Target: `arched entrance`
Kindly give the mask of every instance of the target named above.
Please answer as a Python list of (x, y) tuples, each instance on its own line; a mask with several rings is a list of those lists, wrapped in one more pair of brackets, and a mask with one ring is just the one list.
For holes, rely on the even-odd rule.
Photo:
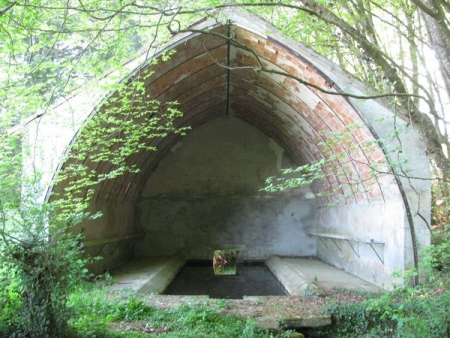
[[(96, 186), (91, 208), (104, 214), (103, 218), (81, 224), (77, 230), (85, 233), (87, 250), (105, 256), (99, 264), (106, 269), (139, 255), (182, 254), (190, 258), (204, 258), (220, 245), (242, 246), (243, 254), (253, 259), (264, 259), (270, 255), (313, 255), (379, 286), (390, 287), (394, 270), (413, 265), (418, 250), (430, 242), (426, 224), (430, 217), (430, 187), (427, 181), (388, 174), (394, 161), (397, 170), (413, 177), (429, 177), (428, 162), (420, 135), (376, 100), (365, 100), (327, 93), (301, 83), (299, 79), (330, 91), (363, 94), (371, 91), (321, 56), (283, 36), (261, 19), (249, 13), (229, 12), (223, 24), (213, 20), (206, 20), (193, 27), (192, 31), (176, 35), (166, 50), (173, 53), (169, 61), (142, 65), (129, 77), (154, 73), (146, 79), (146, 93), (162, 102), (177, 101), (184, 116), (178, 120), (179, 126), (190, 126), (193, 130), (184, 138), (174, 135), (152, 141), (157, 151), (143, 151), (129, 160), (140, 168), (140, 173), (130, 173)], [(324, 168), (325, 178), (300, 191), (270, 195), (259, 191), (266, 176), (275, 174), (280, 167), (313, 163), (325, 159), (334, 164)], [(112, 168), (101, 164), (94, 168), (102, 174)], [(385, 174), (373, 175), (375, 169)]]

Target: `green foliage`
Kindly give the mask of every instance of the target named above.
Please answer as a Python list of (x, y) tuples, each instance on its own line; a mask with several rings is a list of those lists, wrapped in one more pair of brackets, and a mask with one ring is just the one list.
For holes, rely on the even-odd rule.
[(265, 182), (266, 186), (262, 190), (269, 192), (276, 192), (299, 187), (311, 185), (314, 181), (325, 177), (322, 171), (322, 168), (326, 160), (321, 160), (311, 164), (300, 166), (296, 168), (289, 168), (281, 170), (281, 177), (268, 177)]
[(429, 278), (436, 277), (436, 275), (446, 277), (444, 276), (450, 277), (450, 224), (446, 224), (444, 227), (437, 230), (433, 233), (434, 241), (433, 245), (425, 250), (424, 258), (422, 262), (422, 266), (426, 268), (429, 273)]
[(19, 288), (19, 282), (15, 276), (15, 270), (12, 264), (7, 264), (3, 263), (0, 267), (0, 336), (5, 336), (16, 328), (20, 322), (20, 310), (21, 302), (20, 295), (17, 291)]
[[(282, 169), (279, 177), (270, 177), (266, 179), (264, 191), (275, 192), (315, 184), (321, 187), (321, 192), (315, 196), (319, 197), (330, 198), (328, 205), (336, 204), (359, 193), (368, 191), (382, 176), (391, 174), (390, 168), (394, 170), (400, 166), (401, 162), (391, 163), (389, 167), (384, 156), (380, 156), (378, 160), (361, 159), (360, 152), (363, 151), (367, 154), (374, 154), (382, 151), (380, 146), (384, 141), (388, 141), (396, 136), (388, 136), (389, 140), (373, 140), (365, 142), (357, 142), (354, 135), (368, 132), (364, 126), (356, 123), (350, 123), (342, 131), (326, 132), (321, 133), (322, 141), (317, 144), (324, 158), (316, 162), (294, 168)], [(362, 165), (366, 166), (369, 175), (363, 176), (354, 168)]]
[[(16, 336), (39, 337), (52, 337), (66, 334), (69, 330), (66, 324), (70, 314), (66, 308), (68, 294), (76, 282), (85, 275), (86, 271), (83, 267), (85, 262), (80, 259), (77, 239), (67, 233), (53, 222), (50, 226), (46, 222), (52, 218), (49, 204), (26, 204), (22, 201), (23, 210), (15, 216), (14, 222), (21, 222), (20, 228), (11, 224), (1, 233), (4, 239), (0, 251), (1, 261), (0, 266), (2, 291), (0, 298), (2, 305), (2, 316), (9, 318), (1, 323), (9, 323), (6, 327), (0, 327), (0, 333), (8, 332)], [(52, 227), (51, 235), (45, 230)]]
[[(428, 266), (427, 274), (428, 278), (419, 285), (414, 287), (408, 285), (409, 279), (417, 273), (413, 270), (408, 272), (403, 276), (404, 284), (395, 286), (393, 291), (375, 295), (360, 303), (340, 304), (331, 304), (324, 310), (332, 316), (333, 325), (321, 332), (325, 335), (332, 335), (336, 337), (421, 337), (448, 337), (450, 333), (450, 315), (448, 311), (450, 304), (449, 274), (436, 271), (433, 266)], [(432, 251), (436, 248), (432, 247), (428, 251)]]
[[(332, 316), (333, 323), (332, 324), (332, 328), (325, 330), (324, 334), (332, 334), (338, 337), (371, 337), (370, 333), (378, 326), (385, 326), (386, 322), (380, 322), (380, 313), (376, 311), (371, 311), (367, 310), (366, 306), (362, 304), (353, 304), (336, 304), (328, 307), (327, 310)], [(386, 328), (385, 331), (386, 335), (389, 336), (388, 332), (390, 329)]]
[(144, 302), (133, 297), (132, 297), (125, 303), (120, 304), (116, 307), (115, 320), (123, 320), (127, 321), (134, 320), (144, 319), (151, 316), (154, 311), (156, 311), (154, 308), (144, 303)]
[(434, 288), (417, 288), (407, 287), (398, 289), (393, 292), (387, 293), (360, 303), (352, 304), (336, 304), (329, 306), (326, 311), (332, 315), (333, 323), (323, 334), (340, 337), (447, 337), (450, 333), (450, 315), (448, 311), (450, 304), (450, 291), (446, 289), (435, 290)]
[[(0, 228), (0, 282), (3, 287), (0, 296), (2, 307), (2, 321), (0, 336), (11, 334), (34, 337), (63, 336), (68, 332), (67, 322), (71, 315), (66, 304), (71, 288), (86, 275), (85, 261), (80, 258), (79, 239), (67, 233), (68, 228), (89, 217), (98, 217), (87, 212), (92, 186), (105, 180), (139, 169), (128, 164), (127, 159), (138, 151), (153, 151), (152, 139), (166, 137), (169, 133), (185, 131), (175, 127), (175, 120), (182, 115), (176, 108), (177, 103), (155, 101), (143, 86), (144, 74), (115, 85), (118, 79), (129, 72), (123, 63), (136, 57), (145, 40), (148, 56), (153, 53), (155, 38), (147, 39), (157, 33), (159, 20), (147, 17), (145, 24), (140, 16), (123, 11), (123, 4), (103, 0), (89, 5), (74, 4), (69, 12), (69, 4), (45, 0), (36, 2), (15, 3), (0, 15), (0, 56), (3, 61), (0, 65), (0, 98)], [(22, 144), (22, 134), (8, 130), (19, 125), (32, 115), (43, 116), (61, 97), (70, 96), (73, 90), (87, 81), (99, 81), (108, 71), (113, 85), (102, 82), (101, 87), (115, 94), (89, 119), (65, 160), (67, 164), (58, 175), (58, 180), (68, 182), (65, 190), (50, 203), (42, 202), (43, 188), (39, 174), (34, 167), (24, 169), (23, 155), (29, 151)], [(92, 165), (107, 163), (114, 168), (108, 175), (98, 175)], [(159, 41), (164, 40), (164, 33), (159, 32)], [(162, 60), (167, 61), (170, 55), (164, 55)]]
[[(138, 172), (139, 168), (128, 160), (133, 155), (143, 151), (155, 151), (156, 147), (152, 145), (152, 140), (166, 137), (171, 133), (183, 135), (190, 128), (186, 127), (176, 128), (176, 120), (184, 114), (176, 108), (177, 102), (170, 102), (162, 103), (152, 98), (140, 80), (135, 80), (130, 83), (119, 88), (87, 122), (65, 158), (65, 165), (59, 172), (55, 183), (70, 182), (60, 194), (55, 195), (59, 199), (60, 210), (73, 212), (74, 200), (78, 203), (77, 208), (81, 210), (87, 207), (92, 193), (92, 187), (106, 180), (115, 178), (129, 172)], [(100, 163), (107, 163), (111, 169), (106, 173), (100, 174), (95, 170)]]
[(111, 330), (112, 323), (125, 322), (132, 323), (139, 328), (139, 322), (145, 323), (146, 331), (153, 332), (156, 337), (159, 333), (165, 337), (194, 337), (198, 336), (209, 337), (269, 337), (269, 334), (257, 328), (256, 323), (253, 319), (244, 319), (240, 317), (222, 314), (222, 309), (227, 305), (220, 301), (215, 304), (210, 303), (209, 301), (177, 304), (171, 309), (158, 309), (152, 305), (152, 297), (144, 294), (138, 299), (136, 295), (125, 293), (109, 294), (103, 289), (85, 289), (72, 293), (69, 302), (69, 307), (75, 312), (70, 323), (83, 337), (103, 337), (120, 336), (127, 337), (133, 334), (130, 330), (123, 333)]
[(19, 137), (2, 134), (0, 138), (0, 151), (2, 158), (0, 165), (0, 280), (1, 287), (0, 298), (2, 312), (0, 316), (7, 319), (0, 326), (0, 336), (7, 335), (34, 337), (52, 337), (66, 334), (68, 329), (66, 324), (69, 314), (65, 306), (68, 294), (76, 281), (85, 276), (84, 261), (79, 257), (78, 239), (68, 234), (65, 229), (65, 219), (60, 217), (54, 204), (41, 202), (42, 189), (39, 175), (25, 175), (21, 156), (26, 150), (22, 145)]
[(432, 192), (432, 224), (433, 228), (431, 241), (433, 245), (426, 249), (422, 265), (430, 272), (429, 275), (432, 278), (438, 275), (445, 278), (445, 276), (450, 277), (450, 197), (448, 196), (449, 186), (449, 182), (440, 182), (440, 184), (434, 184)]

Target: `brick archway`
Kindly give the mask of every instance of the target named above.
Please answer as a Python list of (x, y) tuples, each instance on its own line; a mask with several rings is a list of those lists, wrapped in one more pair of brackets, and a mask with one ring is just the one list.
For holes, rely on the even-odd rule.
[[(375, 164), (384, 163), (380, 170), (388, 170), (393, 150), (401, 144), (403, 150), (394, 154), (414, 164), (409, 168), (417, 178), (429, 176), (425, 151), (419, 135), (406, 122), (396, 118), (383, 104), (374, 100), (353, 99), (338, 95), (327, 94), (298, 82), (292, 77), (296, 77), (328, 90), (364, 94), (371, 91), (323, 57), (277, 33), (275, 29), (259, 18), (247, 13), (228, 12), (223, 24), (207, 20), (193, 27), (193, 32), (178, 34), (166, 48), (174, 54), (165, 63), (160, 55), (156, 64), (142, 64), (129, 78), (153, 73), (146, 81), (147, 92), (160, 102), (177, 101), (184, 116), (177, 123), (195, 129), (223, 116), (231, 116), (254, 126), (277, 143), (299, 165), (335, 157), (335, 166), (325, 169), (326, 178), (312, 188), (317, 197), (322, 192), (332, 192), (317, 199), (316, 223), (309, 226), (309, 236), (313, 236), (317, 243), (317, 257), (381, 286), (389, 287), (392, 282), (391, 273), (397, 269), (404, 269), (414, 261), (413, 242), (409, 229), (414, 228), (419, 248), (429, 243), (425, 221), (429, 219), (429, 187), (427, 181), (396, 178), (392, 175), (372, 176), (371, 169)], [(86, 244), (94, 253), (102, 246), (110, 246), (113, 253), (100, 263), (106, 268), (133, 257), (133, 241), (140, 236), (135, 226), (135, 208), (145, 184), (159, 163), (180, 139), (176, 135), (154, 141), (157, 152), (142, 152), (128, 160), (142, 169), (138, 174), (131, 173), (96, 186), (92, 209), (103, 211), (103, 219), (80, 225), (86, 233)], [(335, 142), (333, 136), (351, 129), (346, 139)], [(401, 135), (388, 139), (387, 135), (395, 132), (394, 125), (403, 130)], [(96, 169), (101, 172), (111, 170), (108, 166), (100, 164)], [(269, 71), (259, 71), (259, 62)], [(219, 36), (233, 37), (236, 43)], [(279, 75), (284, 72), (292, 76)]]

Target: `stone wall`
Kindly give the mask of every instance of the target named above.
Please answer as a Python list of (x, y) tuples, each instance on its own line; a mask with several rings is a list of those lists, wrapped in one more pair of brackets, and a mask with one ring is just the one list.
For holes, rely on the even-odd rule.
[(174, 146), (169, 154), (161, 160), (158, 166), (149, 178), (137, 206), (137, 232), (146, 234), (136, 241), (136, 256), (181, 254), (188, 258), (212, 258), (213, 250), (228, 247), (237, 247), (240, 251), (240, 259), (263, 260), (273, 254), (285, 256), (307, 256), (316, 254), (315, 239), (305, 234), (304, 229), (316, 223), (316, 202), (311, 197), (310, 189), (304, 189), (294, 195), (276, 194), (269, 194), (261, 192), (266, 177), (276, 174), (279, 167), (290, 167), (292, 163), (281, 148), (271, 139), (254, 127), (233, 117), (221, 117), (193, 131), (180, 142)]

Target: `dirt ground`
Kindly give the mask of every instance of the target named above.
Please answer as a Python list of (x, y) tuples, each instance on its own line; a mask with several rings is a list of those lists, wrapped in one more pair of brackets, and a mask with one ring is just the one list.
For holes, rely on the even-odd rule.
[[(284, 321), (296, 323), (300, 326), (309, 326), (310, 320), (319, 320), (319, 325), (321, 320), (329, 320), (329, 318), (322, 313), (321, 309), (328, 304), (336, 304), (360, 302), (367, 298), (363, 294), (344, 290), (327, 290), (326, 296), (280, 296), (250, 297), (247, 299), (229, 299), (225, 300), (211, 299), (205, 296), (174, 296), (148, 295), (142, 294), (140, 299), (157, 308), (163, 310), (171, 309), (178, 305), (186, 303), (191, 305), (208, 303), (213, 306), (220, 302), (223, 306), (222, 313), (230, 315), (236, 315), (246, 318), (254, 318), (263, 327), (270, 329), (277, 327), (280, 320)], [(133, 321), (131, 322), (116, 322), (111, 324), (111, 329), (134, 331), (151, 334), (157, 334), (166, 332), (164, 327), (156, 329), (152, 327), (147, 323), (143, 321)]]

